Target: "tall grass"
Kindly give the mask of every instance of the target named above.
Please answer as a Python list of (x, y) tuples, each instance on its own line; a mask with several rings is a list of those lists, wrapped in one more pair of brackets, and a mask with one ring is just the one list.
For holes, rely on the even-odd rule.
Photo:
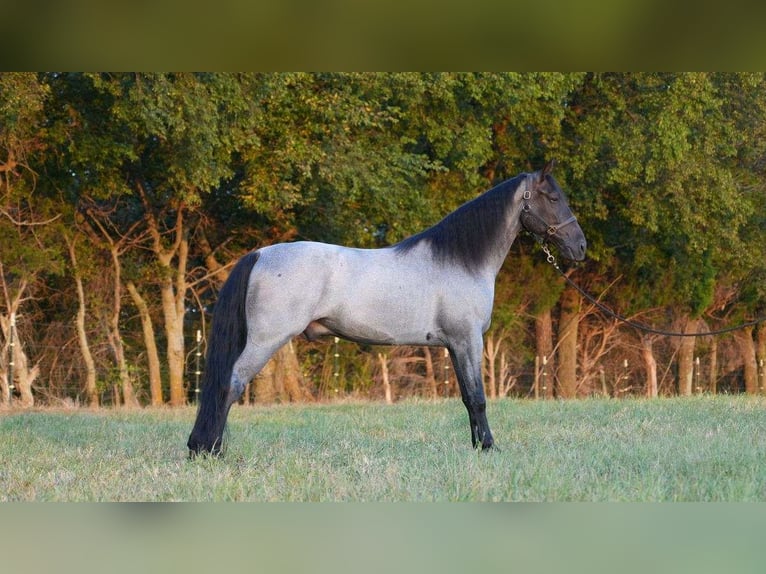
[(487, 409), (500, 452), (481, 453), (471, 449), (466, 413), (460, 401), (408, 402), (390, 405), (368, 403), (255, 407), (234, 407), (230, 416), (228, 452), (222, 459), (186, 460), (185, 442), (194, 417), (194, 409), (122, 411), (40, 411), (0, 414), (0, 500), (217, 500), (306, 501), (766, 501), (766, 399), (746, 397), (697, 397), (659, 400), (495, 401)]

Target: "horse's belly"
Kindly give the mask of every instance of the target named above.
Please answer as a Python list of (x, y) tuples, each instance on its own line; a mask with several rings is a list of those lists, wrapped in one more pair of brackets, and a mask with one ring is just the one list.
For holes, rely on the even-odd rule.
[(373, 278), (368, 274), (360, 273), (338, 282), (327, 294), (327, 299), (320, 305), (322, 312), (314, 320), (320, 328), (310, 329), (311, 333), (322, 333), (322, 329), (327, 329), (342, 337), (370, 344), (411, 344), (415, 345), (438, 344), (435, 340), (436, 326), (434, 320), (436, 303), (427, 285), (409, 284), (405, 275), (400, 273), (398, 277), (377, 273)]
[(431, 305), (426, 301), (421, 301), (419, 305), (413, 303), (412, 299), (405, 296), (395, 298), (389, 294), (384, 296), (350, 297), (346, 303), (335, 308), (332, 312), (316, 321), (323, 327), (343, 337), (370, 344), (411, 344), (415, 345), (440, 344), (436, 340), (438, 328), (435, 324)]

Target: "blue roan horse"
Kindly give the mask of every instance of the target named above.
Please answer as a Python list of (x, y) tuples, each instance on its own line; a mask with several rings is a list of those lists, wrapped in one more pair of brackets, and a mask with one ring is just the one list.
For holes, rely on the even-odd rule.
[(308, 339), (331, 335), (366, 344), (442, 346), (448, 348), (468, 413), (473, 447), (492, 448), (493, 440), (486, 416), (482, 376), (483, 334), (489, 327), (494, 295), (495, 278), (517, 234), (522, 228), (555, 244), (564, 258), (583, 260), (587, 242), (559, 186), (551, 174), (552, 161), (538, 172), (521, 174), (502, 183), (458, 208), (436, 225), (393, 246), (379, 249), (361, 249), (311, 242), (282, 243), (252, 251), (239, 260), (219, 294), (210, 335), (202, 390), (196, 421), (188, 441), (191, 457), (201, 452), (220, 453), (228, 410), (240, 397), (247, 383), (262, 369), (273, 353), (295, 336), (303, 333)]

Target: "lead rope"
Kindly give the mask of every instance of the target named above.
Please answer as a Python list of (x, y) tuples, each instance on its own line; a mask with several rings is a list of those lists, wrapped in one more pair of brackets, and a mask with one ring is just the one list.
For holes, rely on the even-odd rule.
[(558, 264), (555, 257), (551, 252), (546, 244), (541, 242), (540, 244), (547, 257), (547, 263), (551, 264), (569, 284), (574, 288), (584, 297), (604, 313), (630, 326), (642, 331), (649, 333), (667, 336), (682, 337), (693, 337), (710, 336), (722, 334), (753, 326), (766, 321), (766, 317), (762, 317), (754, 320), (737, 325), (703, 333), (687, 333), (666, 331), (650, 327), (641, 323), (634, 322), (615, 312), (603, 304), (584, 290), (567, 276)]

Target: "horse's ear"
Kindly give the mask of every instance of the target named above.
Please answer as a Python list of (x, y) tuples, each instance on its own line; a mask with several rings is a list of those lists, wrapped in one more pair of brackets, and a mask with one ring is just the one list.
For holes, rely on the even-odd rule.
[(540, 172), (540, 181), (542, 181), (547, 175), (551, 173), (556, 164), (556, 160), (555, 159), (551, 159), (543, 168)]

